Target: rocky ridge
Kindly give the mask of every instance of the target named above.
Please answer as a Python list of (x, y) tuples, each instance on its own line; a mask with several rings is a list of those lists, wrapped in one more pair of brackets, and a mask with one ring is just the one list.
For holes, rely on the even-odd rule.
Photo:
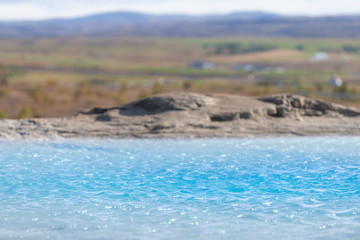
[(96, 108), (80, 112), (75, 116), (70, 118), (50, 119), (0, 120), (0, 139), (47, 139), (70, 138), (125, 138), (134, 137), (149, 138), (168, 137), (172, 138), (183, 137), (238, 137), (314, 135), (360, 135), (360, 110), (336, 104), (295, 95), (283, 94), (259, 98), (228, 95), (204, 95), (193, 93), (172, 93), (150, 97), (118, 107), (108, 108)]

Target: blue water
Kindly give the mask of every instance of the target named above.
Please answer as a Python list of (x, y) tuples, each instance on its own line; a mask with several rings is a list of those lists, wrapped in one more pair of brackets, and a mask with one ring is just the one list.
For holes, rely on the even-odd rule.
[(117, 140), (54, 142), (0, 142), (0, 239), (180, 239), (327, 239), (360, 239), (360, 138), (352, 137), (337, 138), (280, 138), (258, 139), (208, 139), (186, 140)]

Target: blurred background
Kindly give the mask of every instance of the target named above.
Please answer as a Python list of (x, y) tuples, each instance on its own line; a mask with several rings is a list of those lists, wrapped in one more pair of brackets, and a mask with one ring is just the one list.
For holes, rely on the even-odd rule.
[(161, 93), (177, 91), (189, 91), (203, 93), (223, 93), (259, 96), (285, 92), (337, 102), (350, 106), (360, 107), (360, 9), (360, 2), (353, 0), (321, 0), (313, 1), (305, 0), (285, 1), (247, 0), (241, 1), (225, 0), (221, 1), (205, 0), (194, 1), (184, 0), (139, 0), (125, 1), (106, 0), (102, 1), (80, 0), (70, 2), (37, 0), (0, 0), (0, 118), (58, 117), (71, 116), (82, 110), (94, 107), (108, 107), (121, 105), (137, 99)]

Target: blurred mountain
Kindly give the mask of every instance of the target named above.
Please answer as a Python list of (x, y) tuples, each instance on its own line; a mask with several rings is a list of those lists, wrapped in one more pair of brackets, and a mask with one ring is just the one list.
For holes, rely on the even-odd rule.
[(113, 13), (106, 13), (71, 19), (57, 19), (38, 21), (0, 22), (0, 37), (58, 37), (81, 36), (144, 36), (187, 37), (224, 36), (251, 36), (292, 37), (360, 37), (360, 15), (348, 16), (306, 17), (291, 17), (263, 12), (238, 12), (222, 15), (191, 16), (185, 15), (153, 15), (130, 12), (115, 12)]

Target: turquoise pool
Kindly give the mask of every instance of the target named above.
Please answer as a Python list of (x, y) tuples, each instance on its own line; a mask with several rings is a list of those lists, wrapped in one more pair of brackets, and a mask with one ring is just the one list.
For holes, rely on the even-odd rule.
[(324, 137), (318, 138), (213, 139), (175, 140), (89, 140), (62, 142), (0, 142), (0, 239), (184, 239), (327, 239), (358, 239), (360, 235), (360, 137)]

